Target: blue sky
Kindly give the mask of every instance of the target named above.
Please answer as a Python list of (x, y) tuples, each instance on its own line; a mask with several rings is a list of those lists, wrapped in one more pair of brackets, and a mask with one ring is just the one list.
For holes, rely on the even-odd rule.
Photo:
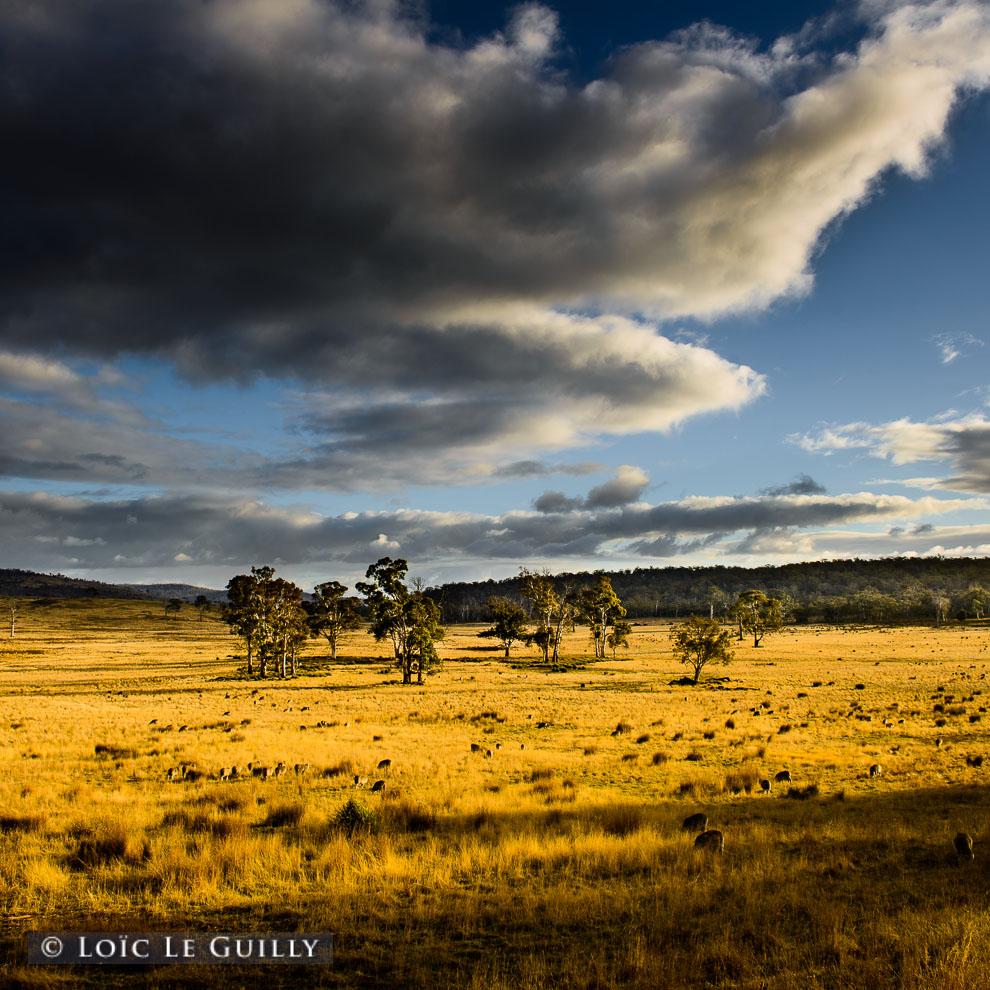
[(521, 566), (569, 570), (702, 563), (746, 564), (888, 554), (987, 554), (990, 549), (990, 330), (987, 325), (990, 259), (990, 7), (972, 0), (783, 4), (351, 4), (320, 0), (148, 0), (139, 19), (125, 0), (46, 1), (0, 12), (0, 110), (11, 149), (0, 163), (0, 564), (126, 582), (174, 580), (218, 586), (252, 564), (269, 563), (306, 586), (335, 577), (352, 583), (380, 555), (403, 556), (427, 581), (511, 575)]

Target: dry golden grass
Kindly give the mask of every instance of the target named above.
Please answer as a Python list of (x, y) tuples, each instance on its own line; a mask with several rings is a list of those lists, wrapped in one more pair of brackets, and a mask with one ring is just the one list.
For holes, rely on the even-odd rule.
[[(314, 640), (297, 679), (259, 683), (244, 678), (238, 643), (217, 620), (188, 611), (166, 622), (160, 606), (131, 601), (22, 602), (16, 639), (0, 641), (0, 933), (4, 948), (0, 986), (258, 986), (543, 988), (762, 987), (965, 988), (990, 985), (989, 802), (979, 755), (990, 755), (983, 715), (990, 634), (970, 629), (788, 629), (756, 649), (743, 641), (732, 666), (710, 670), (697, 688), (672, 685), (687, 670), (671, 660), (666, 624), (638, 624), (619, 659), (592, 662), (583, 632), (570, 637), (557, 670), (523, 649), (507, 662), (471, 627), (452, 627), (442, 649), (446, 668), (422, 687), (403, 687), (371, 636), (353, 633), (332, 665)], [(328, 970), (240, 972), (217, 967), (144, 972), (26, 967), (24, 931), (61, 928), (85, 930), (330, 930), (336, 934), (336, 965)], [(696, 854), (680, 822), (697, 810), (726, 835), (722, 857)], [(976, 861), (963, 869), (948, 857), (958, 831), (973, 834)], [(290, 767), (278, 781), (254, 778), (247, 765)], [(169, 782), (165, 772), (180, 765), (199, 768), (199, 779)], [(786, 768), (793, 778), (763, 795), (759, 783)], [(216, 774), (235, 765), (241, 779), (222, 783)], [(376, 778), (387, 781), (383, 795), (369, 792)]]

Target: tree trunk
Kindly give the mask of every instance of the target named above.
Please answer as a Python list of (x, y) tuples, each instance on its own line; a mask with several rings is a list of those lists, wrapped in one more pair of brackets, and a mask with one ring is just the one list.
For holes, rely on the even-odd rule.
[(510, 656), (510, 648), (511, 644), (506, 644), (505, 647), (505, 658), (509, 658)]
[(252, 658), (253, 650), (253, 646), (252, 637), (247, 637), (247, 673), (249, 678), (253, 676)]

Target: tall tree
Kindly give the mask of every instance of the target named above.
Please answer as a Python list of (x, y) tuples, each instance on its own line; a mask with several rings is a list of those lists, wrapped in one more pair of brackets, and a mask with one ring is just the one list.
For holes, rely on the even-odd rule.
[(195, 598), (194, 606), (198, 609), (200, 617), (200, 621), (203, 621), (205, 613), (210, 607), (210, 600), (204, 595), (200, 594)]
[(405, 560), (382, 557), (366, 570), (367, 582), (358, 582), (355, 587), (364, 596), (371, 622), (369, 631), (378, 640), (389, 639), (392, 644), (396, 662), (402, 673), (402, 684), (412, 684), (414, 668), (417, 673), (417, 679), (421, 684), (425, 672), (439, 662), (434, 644), (443, 638), (444, 631), (440, 623), (440, 609), (432, 600), (420, 592), (412, 594), (404, 582), (409, 566)]
[(504, 648), (506, 658), (510, 657), (510, 650), (513, 643), (525, 641), (526, 635), (526, 625), (528, 618), (526, 611), (509, 598), (496, 596), (488, 599), (487, 606), (491, 615), (492, 624), (490, 628), (479, 633), (480, 637), (497, 639)]
[(591, 632), (596, 658), (605, 658), (609, 629), (626, 615), (626, 609), (622, 606), (621, 601), (613, 589), (610, 578), (605, 575), (600, 575), (596, 587), (585, 589), (578, 594), (576, 602), (580, 620), (588, 625)]
[(331, 650), (331, 658), (336, 661), (338, 645), (343, 632), (359, 628), (362, 624), (362, 619), (358, 609), (359, 603), (355, 597), (344, 597), (349, 587), (337, 581), (328, 581), (315, 586), (313, 600), (306, 605), (310, 630), (315, 635), (322, 635), (326, 638)]
[(693, 616), (687, 620), (671, 629), (670, 636), (675, 657), (684, 663), (688, 663), (694, 671), (693, 682), (697, 684), (702, 671), (706, 666), (729, 663), (733, 657), (730, 634), (714, 619)]
[(756, 589), (740, 593), (733, 607), (733, 611), (741, 629), (754, 636), (754, 647), (758, 647), (765, 636), (778, 631), (783, 627), (784, 622), (781, 602), (775, 598), (770, 598), (763, 592)]
[(253, 654), (259, 633), (261, 621), (258, 609), (257, 592), (258, 579), (252, 567), (252, 575), (240, 574), (231, 578), (226, 587), (228, 601), (222, 612), (224, 621), (231, 627), (231, 632), (243, 637), (246, 643), (247, 673), (249, 677), (253, 676)]
[(628, 637), (632, 631), (632, 625), (623, 619), (617, 619), (613, 624), (607, 638), (607, 646), (611, 649), (613, 660), (618, 647), (622, 646), (629, 647)]

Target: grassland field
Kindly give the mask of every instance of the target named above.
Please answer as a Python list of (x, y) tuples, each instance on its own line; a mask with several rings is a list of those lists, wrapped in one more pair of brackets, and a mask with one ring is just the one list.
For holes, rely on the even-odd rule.
[[(559, 666), (545, 667), (534, 649), (515, 648), (507, 661), (475, 625), (451, 626), (441, 649), (445, 667), (422, 686), (402, 686), (384, 645), (362, 631), (349, 634), (333, 663), (322, 641), (311, 640), (294, 679), (247, 680), (241, 643), (216, 616), (187, 609), (169, 620), (155, 603), (101, 600), (23, 602), (14, 639), (0, 638), (0, 987), (217, 987), (662, 988), (990, 988), (989, 629), (793, 627), (754, 646), (742, 640), (731, 666), (707, 669), (697, 687), (672, 683), (689, 672), (671, 656), (666, 622), (640, 622), (617, 658), (594, 662), (585, 629), (567, 636)], [(26, 931), (332, 931), (336, 963), (328, 967), (62, 967), (26, 965)], [(695, 851), (681, 821), (699, 811), (725, 836), (722, 856)], [(290, 772), (278, 780), (217, 780), (220, 768), (284, 761)], [(951, 839), (960, 831), (974, 837), (975, 862), (957, 865)], [(793, 778), (764, 795), (758, 783), (783, 769)], [(197, 780), (168, 781), (169, 767), (198, 766)], [(386, 780), (383, 794), (354, 786), (354, 776)]]

